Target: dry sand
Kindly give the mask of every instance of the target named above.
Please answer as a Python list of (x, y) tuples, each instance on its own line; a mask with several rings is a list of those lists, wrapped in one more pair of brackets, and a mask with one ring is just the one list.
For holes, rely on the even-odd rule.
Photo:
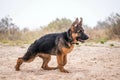
[[(23, 47), (16, 46), (12, 46), (0, 45), (0, 80), (120, 80), (120, 42), (107, 42), (109, 43), (101, 44), (93, 44), (93, 43), (81, 45), (82, 46), (76, 46), (73, 51), (69, 54), (68, 55), (68, 62), (65, 67), (70, 73), (63, 73), (58, 70), (44, 70), (41, 68), (42, 60), (41, 58), (37, 57), (34, 61), (30, 63), (26, 63), (22, 64), (21, 69), (21, 71), (15, 71), (14, 67), (16, 63), (17, 58), (24, 55), (28, 47), (28, 45)], [(49, 66), (57, 66), (56, 59), (55, 55), (54, 57), (53, 55), (51, 62), (50, 60)], [(110, 45), (112, 43), (116, 46), (111, 47)]]

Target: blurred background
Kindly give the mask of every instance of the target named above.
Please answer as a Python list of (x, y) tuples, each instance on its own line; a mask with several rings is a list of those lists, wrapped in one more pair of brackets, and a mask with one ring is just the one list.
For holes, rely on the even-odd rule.
[(98, 42), (103, 43), (110, 40), (120, 41), (120, 4), (119, 6), (120, 0), (94, 0), (90, 1), (86, 0), (0, 0), (0, 43), (3, 43), (13, 45), (29, 44), (33, 42), (35, 40), (39, 38), (39, 37), (49, 33), (62, 32), (67, 31), (67, 29), (69, 29), (73, 21), (78, 17), (78, 18), (83, 17), (83, 29), (84, 27), (86, 33), (90, 36), (90, 40), (89, 38), (88, 42)]

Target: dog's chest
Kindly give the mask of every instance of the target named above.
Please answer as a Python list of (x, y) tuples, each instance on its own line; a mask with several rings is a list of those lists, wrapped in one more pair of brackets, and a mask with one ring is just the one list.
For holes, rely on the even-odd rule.
[(71, 52), (73, 50), (74, 46), (75, 45), (70, 45), (70, 48), (62, 47), (62, 53), (67, 54)]

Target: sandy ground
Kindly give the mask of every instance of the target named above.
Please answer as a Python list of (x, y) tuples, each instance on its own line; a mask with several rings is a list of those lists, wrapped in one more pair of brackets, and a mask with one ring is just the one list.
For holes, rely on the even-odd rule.
[[(14, 67), (16, 63), (17, 58), (23, 55), (26, 51), (29, 45), (20, 47), (18, 46), (12, 46), (0, 45), (0, 80), (120, 80), (120, 42), (115, 42), (114, 43), (115, 46), (111, 47), (110, 44), (114, 42), (112, 42), (108, 42), (110, 43), (100, 44), (93, 44), (93, 43), (76, 46), (73, 51), (69, 54), (68, 55), (68, 62), (65, 67), (70, 73), (63, 73), (58, 70), (53, 70), (47, 71), (49, 70), (44, 70), (41, 68), (42, 60), (41, 58), (37, 57), (34, 61), (30, 63), (26, 63), (22, 64), (21, 69), (21, 71), (15, 71)], [(53, 56), (51, 61), (49, 64), (49, 66), (57, 66), (56, 59), (56, 58), (57, 57)]]

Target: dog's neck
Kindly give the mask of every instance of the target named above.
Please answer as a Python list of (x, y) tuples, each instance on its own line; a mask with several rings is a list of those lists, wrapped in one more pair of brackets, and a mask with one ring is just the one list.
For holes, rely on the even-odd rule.
[(70, 28), (66, 33), (68, 41), (72, 42), (73, 41), (73, 37), (72, 39)]
[(71, 43), (69, 44), (77, 44), (78, 46), (78, 43), (75, 43), (73, 42), (74, 40), (71, 35), (72, 35), (72, 33), (70, 29), (66, 32), (66, 33), (68, 41)]

